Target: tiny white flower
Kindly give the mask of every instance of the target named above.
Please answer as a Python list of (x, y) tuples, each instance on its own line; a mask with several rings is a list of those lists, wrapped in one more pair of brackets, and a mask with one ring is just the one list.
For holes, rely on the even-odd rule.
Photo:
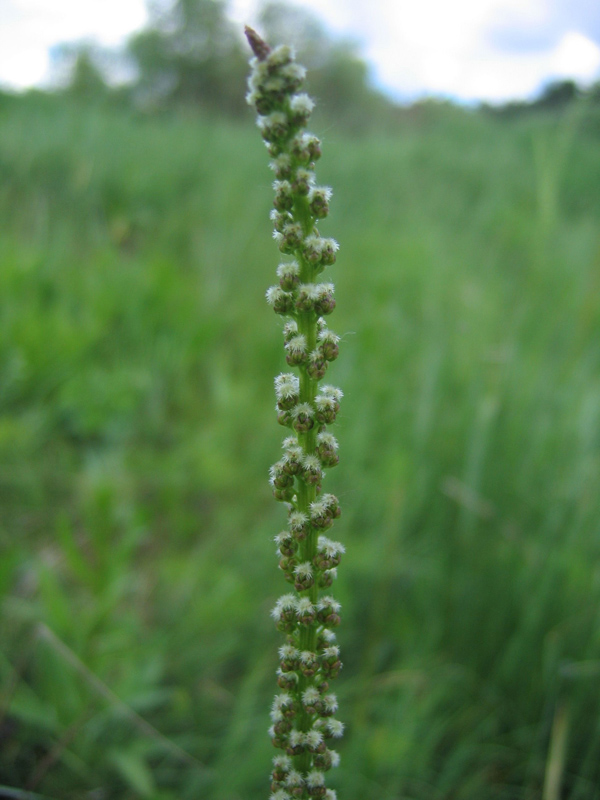
[(306, 75), (306, 69), (302, 66), (294, 62), (287, 64), (281, 68), (280, 73), (283, 77), (296, 81), (303, 81)]
[[(338, 767), (340, 762), (340, 756), (338, 752), (330, 749), (329, 753), (331, 758), (332, 766), (333, 767)], [(335, 800), (335, 794), (334, 792), (334, 796), (333, 800)]]
[(282, 154), (271, 161), (269, 165), (272, 170), (276, 172), (281, 171), (289, 170), (291, 167), (291, 157), (287, 154)]
[(325, 641), (330, 643), (335, 641), (336, 637), (336, 635), (334, 631), (327, 629), (323, 629), (321, 633), (322, 636)]
[(305, 738), (307, 745), (312, 748), (317, 748), (323, 741), (323, 734), (319, 731), (314, 729), (306, 732)]
[(320, 698), (320, 694), (318, 690), (314, 687), (308, 687), (302, 694), (302, 700), (303, 704), (308, 705), (312, 705), (317, 702)]
[(284, 326), (283, 331), (284, 337), (287, 339), (291, 338), (296, 335), (297, 335), (298, 331), (298, 327), (296, 322), (292, 320), (287, 322)]
[(273, 762), (274, 766), (279, 768), (285, 771), (290, 771), (292, 762), (290, 757), (286, 755), (278, 755), (273, 758)]
[(290, 107), (293, 111), (305, 114), (310, 114), (314, 108), (314, 103), (310, 97), (304, 93), (293, 95), (290, 101)]
[(306, 352), (307, 345), (306, 337), (301, 334), (294, 337), (287, 342), (285, 346), (288, 351), (292, 353), (301, 353)]
[(313, 418), (313, 410), (312, 406), (308, 403), (303, 403), (295, 406), (293, 413), (296, 418), (300, 415), (303, 414), (309, 417)]
[(300, 284), (298, 288), (298, 292), (304, 293), (309, 299), (316, 300), (319, 296), (318, 285), (310, 283)]
[(306, 779), (306, 785), (311, 788), (323, 786), (325, 781), (325, 777), (323, 773), (317, 770), (313, 770), (307, 774)]
[(284, 463), (288, 463), (290, 461), (297, 462), (301, 462), (304, 454), (302, 449), (297, 443), (294, 447), (289, 447), (282, 457), (281, 461)]
[(266, 116), (259, 116), (257, 120), (257, 124), (260, 129), (263, 130), (267, 129), (275, 125), (286, 125), (287, 119), (284, 113), (276, 111)]
[(270, 795), (269, 800), (290, 800), (290, 795), (282, 789), (278, 789)]
[(341, 608), (341, 604), (332, 597), (330, 596), (325, 596), (320, 598), (317, 604), (317, 609), (322, 610), (326, 608), (331, 608), (336, 614)]
[(299, 651), (298, 657), (301, 663), (305, 664), (309, 664), (316, 660), (315, 654), (310, 651)]
[(338, 443), (335, 437), (330, 433), (326, 432), (322, 432), (317, 435), (316, 440), (318, 444), (322, 444), (332, 448), (333, 449), (338, 449)]
[(337, 698), (334, 694), (330, 694), (323, 697), (323, 703), (327, 711), (331, 713), (335, 713), (338, 708), (338, 703)]
[(318, 548), (328, 556), (334, 556), (345, 553), (345, 547), (341, 543), (333, 541), (324, 536), (319, 536), (318, 541)]
[(277, 600), (275, 605), (271, 612), (272, 617), (278, 621), (281, 617), (283, 611), (295, 610), (297, 599), (295, 595), (291, 594), (283, 595)]
[(279, 191), (291, 194), (292, 188), (290, 183), (286, 180), (277, 180), (273, 182), (273, 189), (275, 192)]
[(320, 343), (329, 344), (338, 344), (340, 341), (340, 337), (336, 334), (330, 330), (326, 329), (319, 332), (317, 338)]
[(266, 300), (269, 305), (274, 305), (278, 301), (289, 295), (282, 290), (279, 286), (271, 286), (266, 292)]
[(317, 457), (313, 455), (304, 455), (302, 462), (304, 468), (312, 472), (318, 473), (321, 469), (321, 463)]
[(323, 395), (327, 397), (331, 397), (334, 399), (339, 401), (343, 397), (343, 393), (341, 389), (328, 385), (323, 385), (320, 390)]
[(290, 732), (289, 739), (290, 745), (293, 747), (300, 745), (304, 743), (304, 733), (295, 729)]
[(316, 290), (317, 288), (318, 297), (323, 297), (328, 295), (333, 294), (335, 289), (334, 284), (330, 283), (322, 283), (317, 285)]
[(330, 719), (327, 723), (327, 727), (329, 731), (334, 738), (339, 738), (343, 736), (344, 727), (344, 723), (338, 720)]
[(307, 524), (308, 520), (307, 515), (302, 512), (292, 512), (289, 516), (289, 523), (291, 531), (297, 531), (303, 528)]
[(303, 779), (301, 773), (296, 770), (291, 770), (288, 775), (285, 782), (287, 787), (297, 787), (303, 785)]
[(297, 565), (294, 569), (294, 573), (297, 577), (302, 578), (308, 578), (312, 577), (313, 571), (311, 562), (304, 562)]
[[(283, 263), (278, 266), (276, 273), (279, 278), (286, 276), (293, 275), (299, 275), (300, 271), (300, 268), (297, 262), (293, 261), (288, 263)], [(297, 330), (297, 324), (296, 327)]]
[(338, 658), (340, 650), (338, 645), (332, 645), (323, 649), (323, 655), (327, 658), (334, 658), (332, 657)]
[(333, 192), (330, 187), (322, 186), (317, 187), (312, 187), (309, 193), (308, 198), (310, 202), (316, 194), (321, 195), (327, 202), (331, 199)]
[(309, 614), (314, 612), (314, 607), (309, 597), (302, 597), (297, 600), (296, 607), (298, 614), (305, 613), (309, 613)]
[(327, 789), (325, 795), (325, 800), (337, 800), (337, 795), (335, 791), (336, 790)]
[(322, 516), (326, 513), (328, 508), (327, 504), (321, 499), (320, 500), (314, 501), (309, 506), (311, 514), (311, 517), (317, 517)]
[[(298, 395), (299, 391), (299, 377), (291, 373), (283, 373), (275, 378), (275, 391), (277, 399), (287, 399)], [(293, 441), (297, 444), (297, 440)]]
[(293, 703), (293, 698), (286, 692), (275, 696), (273, 702), (273, 708), (281, 709), (290, 705)]
[(265, 63), (269, 66), (281, 66), (293, 62), (295, 56), (293, 48), (288, 45), (279, 45), (271, 50), (268, 55)]

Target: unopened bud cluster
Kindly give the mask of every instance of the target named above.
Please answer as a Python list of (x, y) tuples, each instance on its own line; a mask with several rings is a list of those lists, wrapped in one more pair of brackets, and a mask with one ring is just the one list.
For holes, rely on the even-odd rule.
[(279, 566), (291, 590), (279, 598), (272, 612), (276, 626), (287, 638), (280, 650), (277, 679), (280, 690), (272, 706), (270, 735), (274, 745), (286, 754), (275, 757), (271, 780), (271, 800), (335, 799), (335, 792), (325, 787), (325, 773), (340, 760), (331, 743), (343, 734), (343, 723), (336, 719), (337, 699), (329, 690), (329, 681), (338, 676), (341, 666), (334, 630), (340, 624), (340, 605), (329, 593), (345, 548), (325, 535), (341, 512), (336, 496), (321, 491), (325, 470), (338, 465), (338, 442), (326, 427), (335, 421), (340, 407), (341, 389), (319, 383), (339, 352), (339, 337), (329, 330), (325, 318), (335, 309), (334, 284), (319, 281), (320, 274), (336, 261), (337, 241), (321, 237), (315, 225), (328, 214), (331, 189), (315, 185), (314, 166), (322, 151), (319, 139), (304, 130), (314, 104), (301, 90), (306, 71), (295, 62), (290, 47), (270, 48), (253, 30), (245, 30), (254, 53), (247, 100), (258, 111), (258, 125), (267, 146), (275, 176), (272, 218), (275, 239), (282, 254), (288, 257), (277, 268), (278, 284), (267, 290), (267, 300), (276, 313), (287, 318), (283, 327), (285, 362), (294, 371), (281, 373), (275, 380), (277, 422), (288, 429), (281, 458), (270, 468), (270, 481), (275, 498), (287, 505), (287, 527), (275, 536)]

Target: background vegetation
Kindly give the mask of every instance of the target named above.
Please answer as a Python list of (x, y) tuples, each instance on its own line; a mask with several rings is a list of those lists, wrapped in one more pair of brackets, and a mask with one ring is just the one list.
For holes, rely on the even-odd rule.
[[(283, 587), (271, 542), (284, 520), (265, 479), (282, 437), (273, 414), (272, 377), (284, 367), (278, 320), (263, 303), (278, 260), (268, 221), (271, 193), (265, 153), (250, 117), (193, 95), (200, 85), (191, 77), (150, 105), (148, 85), (114, 91), (97, 81), (93, 57), (79, 52), (70, 86), (63, 92), (0, 98), (0, 544), (0, 779), (2, 797), (26, 797), (18, 789), (58, 800), (257, 800), (267, 794), (266, 776), (272, 751), (266, 732), (278, 641), (267, 612)], [(346, 610), (340, 636), (346, 663), (337, 688), (348, 727), (337, 784), (342, 800), (593, 800), (600, 797), (600, 541), (598, 537), (600, 462), (600, 120), (593, 95), (504, 113), (463, 110), (434, 101), (399, 110), (372, 91), (365, 76), (361, 105), (343, 99), (339, 119), (327, 119), (325, 89), (319, 89), (325, 155), (319, 177), (335, 189), (332, 215), (322, 229), (343, 244), (334, 273), (344, 354), (330, 376), (347, 393), (338, 429), (343, 463), (326, 478), (345, 508), (338, 530), (348, 549), (337, 590)], [(330, 42), (331, 58), (368, 75), (344, 46)], [(131, 45), (140, 49), (167, 40), (156, 26)], [(244, 90), (242, 80), (227, 89), (237, 103)]]

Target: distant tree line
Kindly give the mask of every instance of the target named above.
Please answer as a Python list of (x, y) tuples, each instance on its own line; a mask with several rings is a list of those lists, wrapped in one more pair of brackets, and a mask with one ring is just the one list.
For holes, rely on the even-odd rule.
[[(66, 45), (59, 51), (58, 60), (62, 73), (63, 91), (81, 101), (121, 103), (150, 111), (179, 108), (195, 108), (208, 114), (239, 118), (248, 116), (245, 95), (248, 51), (241, 31), (227, 16), (226, 0), (149, 0), (150, 20), (145, 29), (131, 37), (123, 51), (112, 53), (90, 44)], [(325, 115), (347, 129), (359, 130), (368, 127), (387, 128), (408, 112), (371, 86), (368, 67), (359, 55), (356, 43), (346, 39), (334, 39), (315, 16), (305, 9), (271, 0), (263, 3), (259, 21), (262, 34), (272, 43), (291, 42), (309, 71), (309, 91)], [(541, 111), (560, 112), (585, 96), (595, 105), (600, 106), (600, 82), (585, 92), (572, 80), (550, 83), (534, 101), (512, 101), (502, 105), (481, 104), (480, 110), (496, 117), (510, 118)], [(413, 108), (415, 118), (428, 117), (436, 101), (422, 101)], [(111, 80), (115, 75), (128, 78), (115, 86)]]
[[(155, 0), (150, 6), (150, 19), (147, 27), (130, 38), (124, 51), (111, 53), (88, 43), (64, 46), (57, 54), (57, 69), (64, 92), (82, 101), (94, 102), (103, 101), (130, 103), (147, 110), (155, 110), (192, 107), (209, 113), (232, 117), (247, 117), (249, 112), (245, 100), (249, 53), (241, 30), (228, 18), (225, 0)], [(399, 109), (384, 95), (371, 86), (367, 64), (359, 57), (357, 45), (353, 41), (332, 38), (318, 19), (306, 10), (279, 2), (266, 2), (262, 7), (259, 24), (265, 38), (275, 43), (288, 42), (294, 44), (300, 60), (309, 70), (309, 91), (328, 115), (346, 127), (361, 128), (370, 120), (381, 124), (397, 116)], [(111, 88), (111, 74), (129, 75), (129, 81)]]

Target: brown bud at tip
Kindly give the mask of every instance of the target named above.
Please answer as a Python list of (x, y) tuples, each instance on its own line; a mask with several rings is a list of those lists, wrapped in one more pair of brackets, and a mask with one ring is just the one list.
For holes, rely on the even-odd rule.
[(248, 26), (245, 26), (245, 34), (249, 44), (253, 52), (259, 61), (264, 61), (270, 53), (271, 49), (267, 43), (261, 38), (255, 30)]

